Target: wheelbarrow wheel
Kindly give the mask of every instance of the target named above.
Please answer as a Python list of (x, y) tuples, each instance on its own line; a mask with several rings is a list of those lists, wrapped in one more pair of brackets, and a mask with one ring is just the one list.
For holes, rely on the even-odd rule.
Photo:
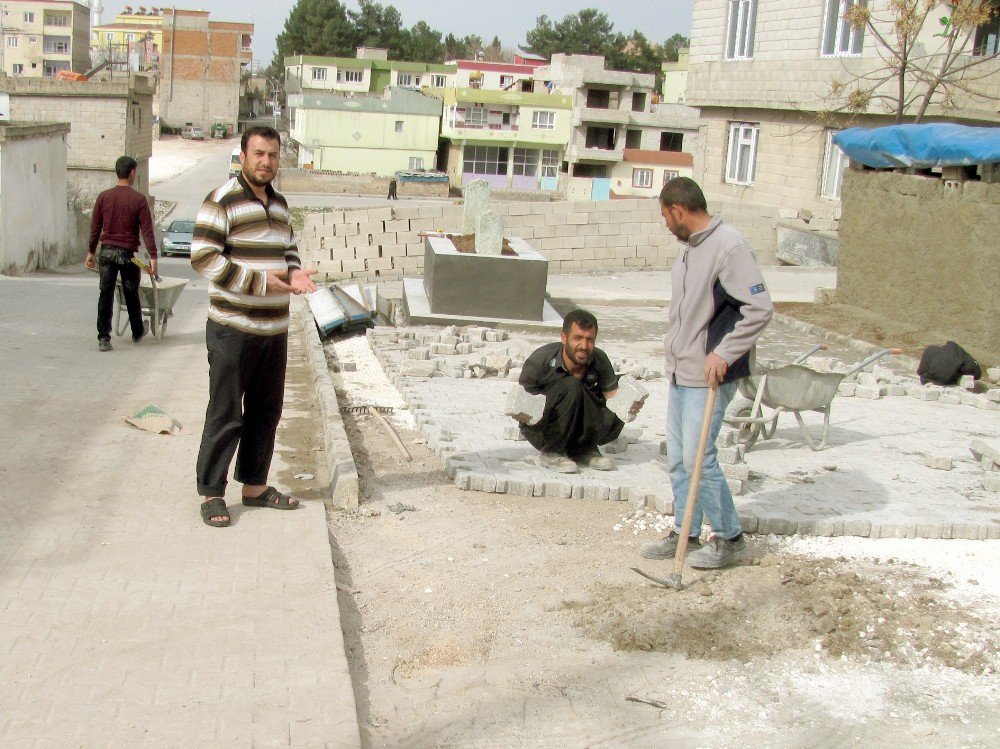
[(736, 419), (748, 419), (752, 417), (753, 404), (752, 400), (740, 398), (734, 401), (727, 410), (727, 420), (733, 419), (730, 423), (734, 425), (737, 430), (737, 440), (739, 444), (743, 445), (746, 451), (750, 450), (760, 436), (761, 428), (760, 424), (736, 421)]

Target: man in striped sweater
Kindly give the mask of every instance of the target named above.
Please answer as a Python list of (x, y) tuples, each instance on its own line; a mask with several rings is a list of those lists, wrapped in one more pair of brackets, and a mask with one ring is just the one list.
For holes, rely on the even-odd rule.
[(280, 135), (270, 127), (251, 127), (244, 133), (241, 143), (241, 172), (207, 196), (198, 214), (192, 242), (191, 265), (211, 282), (206, 337), (209, 365), (209, 399), (196, 471), (202, 518), (208, 526), (228, 526), (231, 520), (224, 500), (230, 462), (236, 454), (235, 480), (243, 484), (243, 505), (288, 510), (298, 506), (298, 501), (266, 484), (283, 402), (289, 318), (289, 295), (315, 291), (314, 270), (302, 270), (286, 200), (271, 187), (279, 164)]

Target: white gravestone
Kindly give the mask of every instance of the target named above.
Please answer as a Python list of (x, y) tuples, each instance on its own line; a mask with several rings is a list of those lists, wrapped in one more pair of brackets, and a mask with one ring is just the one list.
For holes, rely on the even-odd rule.
[(501, 218), (488, 209), (480, 216), (475, 235), (475, 249), (477, 254), (491, 256), (498, 256), (502, 255), (503, 231), (503, 223)]
[(488, 210), (490, 195), (490, 187), (488, 182), (482, 179), (474, 179), (465, 186), (464, 191), (463, 234), (471, 234), (477, 231), (480, 216)]

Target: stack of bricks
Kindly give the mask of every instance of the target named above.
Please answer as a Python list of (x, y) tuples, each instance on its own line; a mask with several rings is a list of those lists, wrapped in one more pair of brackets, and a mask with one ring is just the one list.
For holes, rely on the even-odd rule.
[[(656, 201), (627, 199), (610, 202), (537, 202), (492, 204), (491, 209), (503, 219), (505, 236), (523, 238), (549, 261), (549, 273), (595, 270), (618, 270), (669, 267), (681, 247), (664, 228)], [(457, 232), (462, 220), (462, 205), (415, 205), (386, 207), (308, 214), (300, 236), (299, 249), (305, 263), (318, 269), (329, 282), (346, 279), (396, 279), (422, 275), (425, 244), (424, 232)]]
[(980, 463), (984, 471), (983, 480), (983, 486), (987, 491), (1000, 492), (1000, 444), (978, 439), (971, 443), (970, 450), (975, 460)]

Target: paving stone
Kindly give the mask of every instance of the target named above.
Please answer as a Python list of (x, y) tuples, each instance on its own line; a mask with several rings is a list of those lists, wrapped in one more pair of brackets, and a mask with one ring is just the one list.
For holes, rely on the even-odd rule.
[(758, 517), (751, 513), (745, 513), (738, 516), (741, 527), (744, 533), (753, 534), (757, 533), (758, 529)]
[(885, 386), (886, 394), (888, 396), (903, 396), (907, 395), (907, 391), (908, 389), (906, 385), (898, 384), (890, 384)]
[(871, 521), (862, 519), (853, 519), (849, 520), (844, 520), (844, 535), (848, 536), (869, 537), (871, 532)]
[(737, 445), (729, 447), (717, 449), (717, 459), (720, 464), (737, 464), (743, 459), (744, 449), (742, 445)]
[(519, 385), (510, 388), (505, 406), (504, 413), (518, 421), (530, 425), (538, 424), (544, 414), (545, 402), (545, 396), (541, 394), (530, 394)]
[(917, 386), (909, 388), (908, 394), (915, 399), (926, 401), (937, 401), (941, 394), (940, 388), (932, 388), (920, 386)]
[(962, 401), (962, 395), (953, 389), (949, 389), (942, 392), (938, 398), (938, 402), (949, 405), (960, 405)]
[(1000, 388), (990, 388), (984, 395), (987, 400), (993, 402), (1000, 402)]
[(500, 342), (508, 339), (508, 335), (507, 331), (501, 330), (488, 330), (485, 334), (485, 340), (491, 342)]
[(953, 467), (953, 461), (951, 457), (946, 455), (939, 455), (931, 453), (927, 453), (924, 457), (924, 462), (927, 467), (938, 470), (950, 471)]
[(735, 464), (721, 464), (723, 475), (728, 479), (733, 479), (743, 481), (748, 481), (750, 476), (750, 470), (748, 465), (744, 462)]
[[(738, 444), (738, 431), (731, 428), (725, 427), (720, 430), (716, 443), (716, 447), (728, 447)], [(665, 447), (664, 450), (662, 454), (665, 454)], [(663, 443), (665, 446), (665, 441)]]
[(988, 441), (981, 439), (975, 439), (970, 444), (970, 450), (977, 461), (982, 459), (987, 458), (996, 464), (1000, 464), (1000, 442)]
[(637, 444), (641, 438), (642, 432), (641, 428), (635, 427), (624, 427), (619, 437), (625, 438), (627, 444)]
[(439, 342), (453, 347), (457, 346), (460, 342), (459, 337), (442, 333), (439, 337)]
[(526, 441), (518, 426), (514, 425), (512, 426), (505, 426), (502, 439), (510, 441)]
[(921, 523), (917, 525), (916, 533), (918, 538), (931, 539), (940, 539), (942, 536), (942, 529), (940, 524), (932, 523)]
[(962, 405), (977, 407), (982, 403), (987, 402), (985, 396), (972, 392), (966, 392), (962, 394), (961, 399)]
[(456, 344), (440, 343), (434, 343), (430, 344), (430, 352), (437, 355), (450, 355), (455, 353), (456, 349)]
[(992, 492), (1000, 492), (1000, 474), (991, 474), (993, 473), (984, 475), (983, 480), (983, 488)]
[(583, 498), (589, 500), (600, 500), (605, 501), (609, 499), (610, 493), (610, 488), (605, 485), (587, 485), (584, 487)]
[(897, 378), (895, 374), (892, 370), (877, 364), (873, 368), (872, 374), (878, 382), (895, 383)]
[(779, 517), (769, 517), (765, 518), (759, 518), (758, 525), (758, 533), (765, 533), (777, 535), (793, 535), (797, 532), (798, 521)]
[(959, 378), (958, 387), (969, 390), (975, 389), (976, 379), (971, 375), (964, 375)]
[(615, 396), (607, 401), (607, 406), (618, 418), (627, 423), (633, 421), (636, 417), (632, 410), (637, 410), (648, 398), (650, 392), (631, 376), (627, 375), (619, 379), (618, 390)]
[(859, 398), (874, 399), (880, 399), (883, 395), (883, 386), (877, 385), (862, 385), (860, 384), (856, 387), (854, 395)]
[(986, 371), (986, 378), (991, 381), (995, 383), (1000, 383), (1000, 366), (995, 368), (988, 368)]
[(844, 520), (837, 518), (823, 518), (816, 521), (814, 533), (818, 536), (832, 537), (845, 535), (844, 530)]
[(863, 386), (874, 386), (879, 384), (879, 379), (874, 373), (860, 372), (856, 379), (857, 384)]
[(543, 481), (544, 489), (544, 496), (562, 499), (570, 499), (572, 495), (572, 487), (569, 483), (561, 481)]
[(457, 354), (470, 354), (474, 351), (474, 347), (472, 343), (465, 342), (457, 344), (456, 349)]
[(506, 376), (511, 366), (511, 360), (509, 356), (503, 355), (493, 355), (485, 358), (484, 364), (486, 368), (496, 373), (502, 377)]
[(414, 348), (406, 352), (407, 358), (415, 360), (428, 360), (430, 357), (430, 353), (429, 349), (421, 347), (422, 348)]
[(627, 440), (621, 436), (612, 441), (601, 446), (602, 452), (608, 455), (619, 454), (625, 453), (629, 444)]
[(841, 382), (838, 386), (837, 394), (843, 397), (854, 397), (857, 389), (857, 384), (852, 382)]
[(431, 377), (437, 371), (437, 363), (433, 361), (405, 360), (401, 365), (401, 372), (407, 376), (426, 377)]
[(662, 440), (659, 445), (659, 455), (666, 457), (668, 454), (668, 444), (666, 440)]

